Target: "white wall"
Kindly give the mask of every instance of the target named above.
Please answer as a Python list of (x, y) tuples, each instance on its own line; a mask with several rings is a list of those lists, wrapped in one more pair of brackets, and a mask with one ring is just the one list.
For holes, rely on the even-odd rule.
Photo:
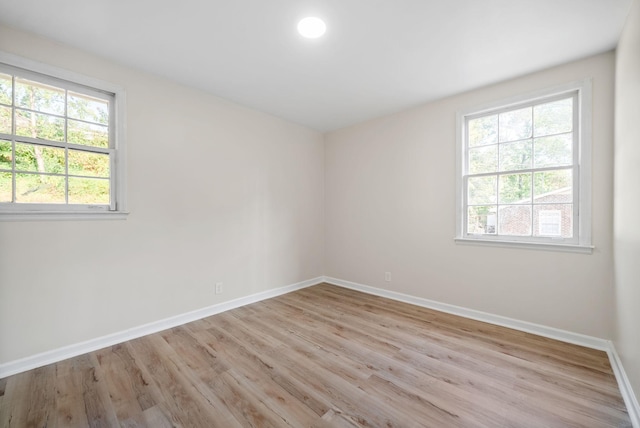
[(615, 275), (615, 316), (616, 320), (615, 345), (637, 397), (640, 396), (640, 195), (639, 187), (640, 183), (640, 1), (636, 0), (628, 17), (617, 51), (616, 76), (615, 164), (614, 221)]
[[(316, 132), (164, 80), (22, 32), (0, 26), (0, 50), (101, 79), (124, 87), (127, 94), (128, 193), (131, 215), (124, 221), (52, 222), (0, 222), (0, 364), (183, 313), (220, 302), (317, 277), (323, 274), (323, 136)], [(214, 282), (224, 281), (224, 294), (213, 295)]]
[[(611, 338), (613, 333), (612, 310), (612, 187), (614, 54), (610, 52), (449, 98), (328, 134), (325, 138), (325, 223), (325, 272), (328, 276), (553, 327), (603, 338)], [(455, 227), (455, 192), (456, 112), (492, 101), (581, 79), (593, 76), (593, 242), (596, 248), (592, 255), (463, 245), (454, 243)], [(392, 282), (384, 282), (384, 271), (392, 272)]]

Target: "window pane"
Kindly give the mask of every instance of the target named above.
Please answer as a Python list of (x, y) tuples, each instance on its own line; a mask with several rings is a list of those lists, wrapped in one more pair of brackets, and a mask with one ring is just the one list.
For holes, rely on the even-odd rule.
[(534, 140), (534, 167), (538, 168), (570, 165), (573, 163), (572, 154), (573, 134), (569, 133), (550, 137), (538, 138)]
[(38, 174), (16, 174), (16, 202), (23, 203), (65, 203), (65, 181), (64, 177), (42, 175)]
[(500, 142), (505, 142), (526, 139), (532, 136), (532, 107), (527, 107), (527, 108), (506, 112), (499, 115), (499, 138)]
[(503, 206), (499, 207), (499, 214), (498, 218), (499, 228), (498, 234), (502, 235), (521, 236), (530, 236), (532, 227), (532, 209), (531, 205), (511, 205), (509, 206)]
[(0, 73), (0, 103), (12, 105), (12, 76), (5, 74)]
[(533, 213), (533, 231), (534, 236), (544, 236), (570, 238), (573, 236), (573, 204), (554, 204), (552, 205), (535, 205)]
[(498, 156), (497, 144), (492, 146), (475, 148), (468, 151), (469, 155), (469, 173), (472, 174), (492, 172), (497, 172), (497, 154)]
[(20, 78), (16, 78), (16, 106), (51, 114), (64, 115), (65, 111), (65, 91), (59, 88)]
[(6, 172), (0, 172), (0, 202), (12, 202), (12, 173)]
[(0, 106), (0, 132), (8, 134), (12, 134), (12, 108), (8, 107)]
[(69, 117), (102, 124), (107, 126), (109, 117), (109, 108), (108, 101), (72, 92), (68, 92), (68, 115)]
[(48, 115), (36, 113), (20, 110), (16, 110), (16, 135), (50, 140), (53, 141), (64, 141), (64, 119)]
[(28, 144), (16, 143), (16, 170), (21, 171), (28, 171), (42, 173), (48, 173), (65, 174), (65, 150), (61, 148), (48, 147)]
[(469, 142), (469, 147), (497, 143), (498, 129), (498, 116), (496, 115), (474, 119), (468, 122)]
[(72, 120), (68, 120), (68, 142), (77, 144), (86, 145), (104, 148), (109, 148), (108, 131), (108, 127), (102, 125), (92, 124)]
[(524, 173), (522, 174), (515, 174), (501, 175), (499, 179), (499, 204), (514, 204), (531, 203), (531, 173)]
[(540, 136), (563, 133), (572, 131), (573, 119), (573, 98), (566, 99), (544, 104), (538, 105), (534, 107), (534, 136)]
[(109, 154), (101, 154), (72, 150), (68, 150), (69, 172), (70, 175), (77, 175), (99, 177), (103, 177), (108, 178), (110, 169)]
[(572, 202), (572, 169), (538, 172), (534, 172), (534, 203)]
[(0, 169), (12, 169), (12, 162), (13, 156), (12, 149), (12, 145), (10, 141), (0, 140)]
[(472, 177), (468, 179), (468, 205), (476, 205), (495, 204), (497, 197), (497, 176), (489, 176), (487, 177)]
[(468, 209), (467, 233), (474, 234), (496, 234), (496, 223), (497, 219), (496, 208), (495, 206), (475, 206)]
[(108, 205), (110, 202), (110, 197), (109, 180), (105, 179), (85, 178), (81, 178), (69, 177), (69, 204), (87, 204)]
[(499, 149), (500, 165), (500, 170), (503, 171), (526, 169), (531, 168), (531, 159), (532, 145), (531, 140), (525, 140), (525, 141), (501, 144)]

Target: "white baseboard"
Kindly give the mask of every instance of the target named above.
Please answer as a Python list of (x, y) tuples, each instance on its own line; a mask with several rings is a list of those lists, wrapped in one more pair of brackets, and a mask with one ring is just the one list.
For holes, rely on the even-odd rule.
[(318, 277), (309, 280), (239, 298), (154, 322), (79, 343), (67, 346), (6, 363), (0, 365), (0, 379), (15, 374), (57, 362), (120, 343), (181, 325), (216, 314), (308, 287), (323, 282), (324, 277)]
[(632, 424), (633, 428), (640, 428), (640, 405), (624, 369), (622, 363), (612, 342), (610, 342), (610, 349), (607, 351), (611, 365), (618, 383), (621, 393), (626, 405)]
[(400, 293), (330, 277), (324, 277), (324, 282), (338, 286), (427, 308), (459, 316), (509, 328), (557, 340), (607, 352), (610, 362), (634, 428), (640, 428), (640, 406), (612, 342), (608, 340), (532, 323), (466, 308)]

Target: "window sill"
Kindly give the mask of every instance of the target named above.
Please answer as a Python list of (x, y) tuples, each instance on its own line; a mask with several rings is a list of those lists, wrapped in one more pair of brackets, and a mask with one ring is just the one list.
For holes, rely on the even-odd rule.
[(490, 246), (508, 248), (517, 248), (535, 250), (550, 251), (567, 252), (587, 254), (592, 254), (594, 247), (585, 245), (567, 244), (557, 243), (559, 244), (532, 242), (510, 241), (503, 241), (482, 239), (466, 238), (454, 238), (456, 243), (464, 245)]
[(51, 211), (47, 212), (41, 211), (33, 211), (27, 212), (23, 211), (21, 212), (0, 212), (0, 221), (70, 221), (103, 220), (125, 220), (129, 214), (129, 212), (109, 212), (105, 211), (101, 212), (59, 212)]

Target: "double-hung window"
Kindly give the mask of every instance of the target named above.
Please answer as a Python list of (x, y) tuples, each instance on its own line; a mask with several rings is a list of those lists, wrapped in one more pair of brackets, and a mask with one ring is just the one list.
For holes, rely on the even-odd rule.
[(122, 172), (123, 162), (121, 134), (117, 132), (115, 92), (13, 65), (0, 62), (0, 218), (19, 219), (23, 217), (72, 217), (80, 215), (111, 214), (122, 212), (123, 194)]
[(458, 115), (459, 136), (458, 159), (458, 196), (457, 239), (461, 241), (590, 252), (590, 146), (588, 129), (590, 125), (590, 81), (584, 81), (471, 110)]

